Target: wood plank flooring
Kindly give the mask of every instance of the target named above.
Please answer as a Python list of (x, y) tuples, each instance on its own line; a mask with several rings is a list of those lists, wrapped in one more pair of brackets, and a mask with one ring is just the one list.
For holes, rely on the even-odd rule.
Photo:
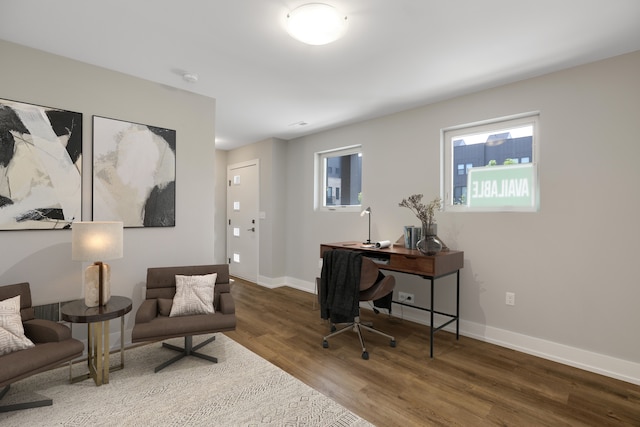
[(429, 340), (429, 327), (363, 309), (361, 318), (374, 322), (376, 328), (395, 336), (398, 346), (392, 349), (387, 338), (365, 332), (365, 341), (371, 359), (363, 361), (356, 333), (348, 332), (331, 339), (327, 349), (322, 348), (322, 337), (328, 334), (329, 325), (321, 317), (312, 294), (286, 287), (268, 289), (237, 278), (232, 288), (238, 319), (237, 330), (225, 334), (313, 388), (333, 399), (373, 424), (381, 426), (640, 426), (640, 386), (613, 379), (465, 337), (455, 340), (455, 335), (444, 331), (438, 332), (435, 337), (434, 359), (428, 358)]

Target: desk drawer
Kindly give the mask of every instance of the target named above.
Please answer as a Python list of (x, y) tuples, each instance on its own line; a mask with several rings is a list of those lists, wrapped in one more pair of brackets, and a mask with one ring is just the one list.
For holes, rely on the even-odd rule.
[(424, 275), (433, 275), (435, 271), (435, 261), (434, 257), (415, 256), (409, 255), (391, 254), (390, 263), (390, 267), (397, 269)]

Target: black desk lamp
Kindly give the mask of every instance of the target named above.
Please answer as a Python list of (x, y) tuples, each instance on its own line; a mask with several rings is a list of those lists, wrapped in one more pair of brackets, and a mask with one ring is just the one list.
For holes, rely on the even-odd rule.
[(366, 209), (361, 212), (360, 216), (368, 215), (368, 240), (363, 244), (371, 244), (371, 238), (370, 240), (371, 234), (371, 209), (372, 208), (368, 207)]

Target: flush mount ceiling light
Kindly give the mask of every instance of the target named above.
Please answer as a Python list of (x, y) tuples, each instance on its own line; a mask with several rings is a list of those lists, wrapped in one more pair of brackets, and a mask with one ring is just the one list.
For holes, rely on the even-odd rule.
[(341, 37), (345, 32), (347, 28), (347, 17), (343, 15), (333, 7), (329, 5), (320, 3), (309, 3), (301, 6), (290, 12), (287, 16), (287, 32), (294, 38), (304, 43), (312, 45), (322, 45), (330, 43)]

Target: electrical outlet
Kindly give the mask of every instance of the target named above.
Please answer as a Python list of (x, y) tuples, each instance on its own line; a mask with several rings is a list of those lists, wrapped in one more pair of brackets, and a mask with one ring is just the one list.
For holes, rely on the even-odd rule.
[(514, 306), (515, 304), (515, 293), (511, 292), (506, 292), (506, 298), (505, 302), (507, 305)]
[(415, 303), (415, 301), (414, 294), (412, 294), (404, 292), (399, 292), (398, 295), (399, 301), (402, 302), (406, 302)]

